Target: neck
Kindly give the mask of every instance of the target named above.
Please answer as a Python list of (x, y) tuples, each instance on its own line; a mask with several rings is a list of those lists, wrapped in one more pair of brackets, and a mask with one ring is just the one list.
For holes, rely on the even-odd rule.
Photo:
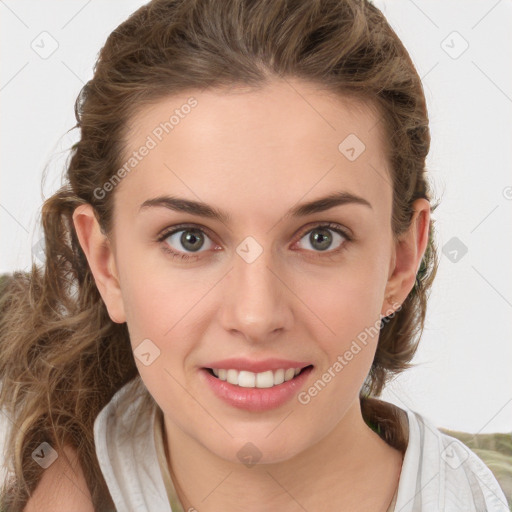
[(343, 418), (329, 434), (305, 450), (286, 460), (270, 464), (257, 464), (250, 467), (220, 458), (164, 418), (167, 437), (170, 446), (168, 463), (171, 476), (184, 510), (200, 510), (206, 512), (222, 510), (228, 512), (240, 510), (242, 504), (245, 511), (278, 510), (285, 512), (304, 509), (309, 510), (331, 509), (352, 511), (367, 510), (386, 510), (396, 490), (400, 473), (403, 453), (390, 446), (366, 425), (361, 414), (360, 404), (358, 399), (351, 406)]

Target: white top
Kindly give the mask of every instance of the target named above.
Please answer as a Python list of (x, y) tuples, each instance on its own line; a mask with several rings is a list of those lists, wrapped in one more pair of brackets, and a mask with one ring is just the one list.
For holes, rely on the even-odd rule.
[[(184, 512), (176, 495), (166, 463), (162, 435), (161, 410), (147, 390), (139, 376), (120, 389), (98, 415), (94, 424), (94, 435), (97, 455), (101, 469), (118, 512)], [(406, 410), (409, 423), (409, 441), (403, 462), (394, 510), (401, 512), (437, 512), (442, 511), (485, 512), (510, 512), (505, 496), (493, 474), (480, 458), (458, 440), (441, 432), (428, 420), (416, 412)]]

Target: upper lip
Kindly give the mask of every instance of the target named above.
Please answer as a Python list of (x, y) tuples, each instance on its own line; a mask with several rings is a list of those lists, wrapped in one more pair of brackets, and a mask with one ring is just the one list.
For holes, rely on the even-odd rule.
[(240, 371), (249, 371), (254, 373), (258, 373), (270, 370), (286, 369), (293, 368), (303, 368), (312, 364), (309, 362), (288, 360), (275, 358), (266, 359), (257, 361), (244, 358), (230, 358), (210, 363), (206, 368), (217, 369), (234, 369)]

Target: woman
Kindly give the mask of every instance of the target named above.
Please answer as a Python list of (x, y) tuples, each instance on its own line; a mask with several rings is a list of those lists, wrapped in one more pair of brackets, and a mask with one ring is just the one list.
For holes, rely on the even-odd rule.
[(8, 444), (13, 477), (4, 490), (6, 510), (183, 510), (214, 511), (311, 510), (507, 510), (505, 498), (491, 472), (461, 443), (441, 433), (422, 416), (377, 399), (388, 379), (407, 367), (416, 350), (425, 317), (427, 296), (437, 268), (425, 159), (431, 142), (422, 85), (409, 56), (379, 10), (366, 1), (160, 1), (141, 8), (111, 34), (100, 54), (93, 79), (87, 83), (76, 103), (77, 125), (82, 132), (67, 169), (67, 183), (42, 206), (47, 255), (44, 271), (34, 266), (30, 275), (15, 274), (2, 291), (1, 405), (16, 404), (9, 412), (14, 424)]

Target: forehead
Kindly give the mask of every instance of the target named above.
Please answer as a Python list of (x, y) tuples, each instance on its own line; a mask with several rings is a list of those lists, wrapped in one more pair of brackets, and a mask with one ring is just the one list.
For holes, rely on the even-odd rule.
[(305, 82), (287, 79), (273, 82), (259, 89), (238, 88), (195, 91), (169, 96), (141, 109), (129, 122), (126, 153), (123, 157), (123, 163), (128, 171), (115, 190), (116, 204), (133, 214), (144, 200), (167, 193), (233, 208), (238, 212), (274, 214), (276, 204), (290, 207), (302, 198), (309, 200), (331, 192), (342, 190), (362, 196), (387, 211), (392, 196), (388, 166), (378, 113), (372, 104), (333, 94)]

